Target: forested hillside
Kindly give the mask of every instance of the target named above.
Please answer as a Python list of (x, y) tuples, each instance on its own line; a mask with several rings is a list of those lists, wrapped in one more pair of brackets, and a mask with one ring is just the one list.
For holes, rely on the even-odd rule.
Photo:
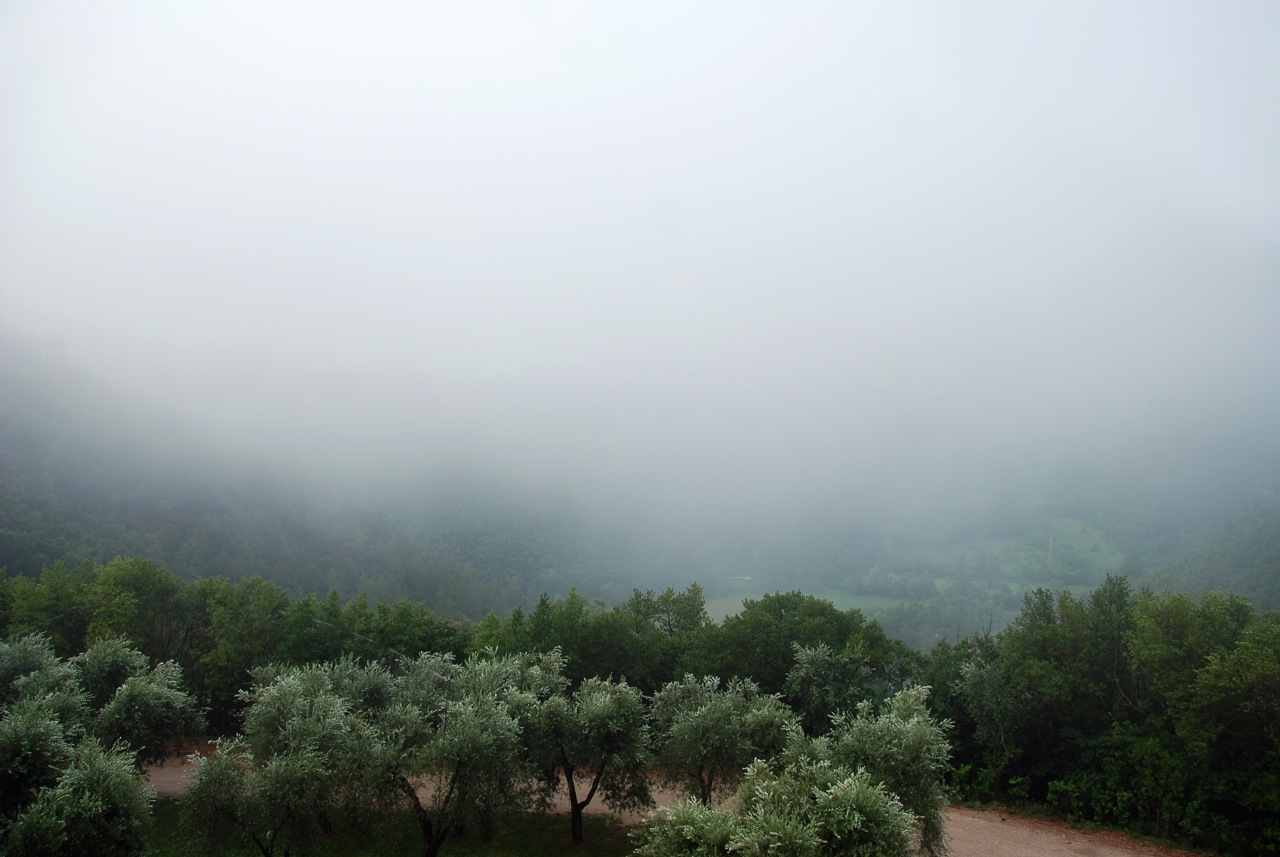
[(350, 493), (310, 476), (295, 463), (276, 461), (218, 442), (161, 410), (120, 394), (60, 358), (58, 348), (0, 336), (0, 568), (32, 577), (55, 561), (104, 563), (116, 556), (142, 556), (187, 578), (262, 576), (294, 596), (335, 590), (346, 599), (362, 591), (377, 600), (420, 600), (438, 613), (478, 618), (534, 603), (540, 594), (566, 595), (570, 589), (612, 604), (626, 599), (636, 582), (659, 588), (699, 580), (716, 615), (734, 613), (743, 598), (798, 585), (880, 619), (890, 634), (923, 649), (984, 627), (1000, 628), (1017, 613), (1023, 594), (1036, 586), (1086, 588), (1119, 571), (1192, 593), (1227, 586), (1268, 606), (1276, 604), (1276, 522), (1280, 507), (1273, 489), (1274, 447), (1258, 440), (1214, 447), (1175, 432), (1140, 448), (1100, 448), (1095, 459), (1064, 458), (1046, 472), (1017, 474), (979, 504), (942, 507), (916, 517), (816, 509), (802, 516), (740, 525), (698, 528), (594, 516), (591, 508), (569, 500), (511, 491), (499, 481), (454, 473), (384, 492)]
[(1171, 562), (1154, 569), (1142, 579), (1144, 584), (1157, 589), (1171, 589), (1192, 592), (1207, 590), (1232, 592), (1247, 598), (1257, 606), (1274, 609), (1280, 606), (1280, 509), (1272, 505), (1252, 514), (1223, 524), (1219, 535), (1211, 544), (1191, 551)]
[(366, 591), (378, 597), (412, 597), (431, 602), (443, 612), (476, 616), (524, 602), (549, 586), (546, 574), (562, 566), (567, 537), (545, 516), (507, 511), (478, 498), (455, 495), (414, 528), (403, 518), (372, 507), (354, 507), (332, 492), (320, 492), (296, 469), (222, 446), (165, 412), (119, 394), (59, 359), (56, 347), (41, 348), (11, 336), (0, 336), (0, 568), (32, 577), (54, 562), (105, 561), (120, 555), (144, 556), (190, 578), (222, 575), (235, 579), (257, 575), (274, 580), (291, 592)]

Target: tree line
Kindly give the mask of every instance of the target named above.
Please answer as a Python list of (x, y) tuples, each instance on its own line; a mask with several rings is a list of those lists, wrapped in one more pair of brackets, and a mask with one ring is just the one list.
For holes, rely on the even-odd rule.
[(593, 676), (624, 676), (645, 694), (687, 674), (750, 677), (768, 693), (783, 692), (795, 644), (808, 647), (821, 644), (866, 663), (862, 681), (868, 695), (882, 694), (891, 686), (902, 687), (919, 671), (920, 655), (885, 636), (879, 625), (855, 610), (839, 611), (830, 602), (795, 591), (746, 600), (742, 612), (715, 623), (708, 617), (701, 588), (696, 583), (681, 591), (634, 591), (628, 600), (609, 609), (572, 591), (562, 599), (543, 595), (529, 612), (517, 607), (504, 619), (491, 614), (479, 623), (440, 617), (418, 601), (372, 602), (362, 595), (344, 602), (333, 590), (325, 597), (291, 598), (282, 587), (256, 577), (233, 582), (220, 576), (190, 582), (142, 558), (119, 558), (109, 563), (54, 564), (44, 568), (38, 580), (15, 576), (0, 584), (0, 626), (10, 635), (35, 632), (47, 635), (58, 655), (73, 656), (98, 638), (123, 637), (154, 661), (176, 661), (215, 733), (230, 734), (240, 725), (243, 702), (238, 696), (253, 669), (271, 664), (300, 665), (331, 660), (347, 653), (368, 662), (432, 651), (460, 658), (489, 648), (503, 654), (560, 649), (566, 660), (566, 675), (574, 686)]
[(1111, 577), (1085, 597), (1039, 590), (1027, 595), (1020, 615), (998, 635), (978, 634), (954, 644), (940, 642), (930, 653), (922, 680), (936, 688), (934, 709), (955, 722), (953, 787), (962, 795), (1045, 806), (1066, 817), (1097, 822), (1232, 853), (1271, 853), (1280, 849), (1280, 612), (1255, 610), (1244, 598), (1211, 592), (1198, 598), (1182, 593), (1133, 591), (1125, 578)]
[[(299, 666), (273, 664), (255, 669), (240, 697), (245, 704), (241, 729), (195, 763), (191, 787), (180, 800), (189, 841), (213, 851), (247, 847), (265, 857), (303, 853), (339, 829), (373, 835), (407, 812), (417, 824), (424, 857), (434, 857), (457, 834), (485, 838), (509, 813), (545, 807), (563, 789), (569, 797), (571, 842), (583, 842), (582, 812), (595, 798), (616, 810), (651, 808), (650, 782), (666, 782), (691, 794), (687, 804), (651, 813), (635, 835), (639, 855), (774, 853), (780, 840), (795, 854), (905, 857), (914, 839), (930, 855), (941, 854), (947, 729), (927, 712), (927, 688), (913, 687), (834, 718), (822, 735), (807, 737), (796, 714), (775, 694), (764, 693), (752, 680), (686, 676), (646, 696), (622, 679), (592, 677), (573, 687), (560, 651), (501, 655), (490, 649), (462, 660), (432, 651), (378, 662), (350, 656)], [(164, 756), (172, 741), (201, 728), (194, 700), (180, 688), (180, 670), (172, 661), (154, 665), (120, 638), (104, 638), (70, 660), (57, 657), (47, 636), (29, 633), (0, 645), (0, 786), (0, 844), (6, 854), (30, 857), (83, 851), (109, 855), (141, 854), (151, 803), (138, 766)], [(712, 803), (738, 788), (740, 809)]]
[[(1008, 628), (939, 644), (924, 655), (888, 638), (875, 622), (802, 592), (778, 593), (746, 601), (741, 612), (716, 623), (707, 616), (700, 587), (639, 592), (612, 608), (571, 594), (473, 624), (441, 619), (419, 603), (291, 597), (265, 580), (183, 580), (141, 559), (119, 559), (105, 565), (49, 566), (38, 580), (11, 578), (0, 589), (0, 619), (9, 635), (39, 633), (55, 657), (72, 660), (106, 640), (136, 648), (148, 663), (171, 663), (213, 733), (243, 738), (225, 746), (228, 770), (253, 771), (281, 755), (259, 726), (269, 698), (280, 711), (313, 711), (323, 724), (354, 718), (342, 733), (374, 735), (396, 716), (411, 716), (395, 734), (422, 752), (442, 733), (445, 712), (475, 708), (477, 696), (453, 697), (478, 680), (509, 718), (474, 723), (450, 741), (478, 738), (499, 746), (514, 722), (523, 762), (572, 784), (569, 803), (644, 801), (640, 781), (604, 771), (565, 741), (582, 731), (581, 712), (604, 712), (623, 727), (611, 740), (648, 731), (648, 768), (683, 782), (701, 805), (670, 816), (675, 826), (713, 836), (724, 848), (760, 833), (774, 794), (864, 793), (878, 786), (905, 804), (909, 781), (845, 782), (862, 765), (838, 750), (851, 730), (873, 743), (876, 719), (896, 710), (902, 722), (950, 723), (951, 766), (940, 762), (937, 795), (1042, 805), (1062, 814), (1240, 854), (1280, 848), (1280, 616), (1233, 596), (1135, 592), (1124, 577), (1110, 577), (1087, 597), (1036, 589)], [(725, 740), (735, 751), (700, 759), (692, 751), (717, 745), (707, 730), (726, 723), (749, 723), (757, 731)], [(729, 818), (707, 803), (736, 787), (746, 812)], [(334, 697), (313, 706), (279, 702), (303, 691)], [(295, 725), (286, 732), (326, 746), (317, 726)], [(459, 825), (447, 816), (431, 823), (431, 837)], [(923, 685), (933, 688), (926, 699), (902, 695)], [(679, 745), (691, 760), (686, 768), (671, 753)], [(335, 817), (353, 807), (335, 797)], [(770, 767), (747, 772), (757, 755)], [(881, 738), (880, 756), (898, 745)]]

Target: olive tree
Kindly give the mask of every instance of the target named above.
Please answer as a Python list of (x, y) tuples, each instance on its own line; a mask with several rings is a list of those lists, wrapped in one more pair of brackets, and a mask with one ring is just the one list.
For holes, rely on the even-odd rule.
[(719, 677), (711, 676), (699, 679), (687, 674), (682, 680), (668, 683), (653, 696), (651, 711), (657, 762), (662, 777), (667, 783), (685, 787), (705, 805), (710, 805), (713, 796), (729, 794), (740, 779), (744, 768), (754, 759), (771, 757), (779, 752), (799, 727), (794, 714), (776, 695), (765, 694), (750, 679), (735, 679), (722, 687)]
[(85, 652), (69, 661), (88, 698), (89, 707), (94, 713), (88, 729), (110, 747), (122, 741), (132, 749), (135, 766), (157, 762), (169, 757), (178, 739), (197, 733), (203, 727), (203, 719), (192, 696), (183, 688), (181, 667), (171, 660), (150, 666), (147, 657), (120, 638), (108, 638), (95, 643)]
[(79, 744), (74, 755), (53, 786), (41, 788), (27, 807), (12, 819), (5, 832), (3, 853), (16, 857), (54, 857), (67, 854), (90, 854), (118, 857), (141, 854), (144, 849), (143, 832), (149, 824), (154, 793), (146, 789), (142, 772), (137, 769), (131, 751), (122, 747), (108, 749), (95, 739), (89, 738)]
[(149, 668), (147, 658), (118, 640), (102, 640), (69, 662), (57, 657), (47, 637), (28, 635), (0, 643), (0, 850), (7, 854), (51, 854), (74, 853), (133, 854), (142, 850), (142, 832), (149, 822), (152, 793), (146, 789), (140, 761), (160, 752), (169, 740), (189, 733), (199, 722), (192, 698), (181, 689), (181, 672), (173, 663)]
[(822, 760), (798, 758), (779, 767), (758, 759), (747, 768), (739, 794), (739, 809), (711, 808), (692, 798), (684, 804), (657, 810), (632, 835), (637, 844), (636, 857), (726, 857), (733, 854), (754, 857), (834, 857), (845, 854), (863, 857), (905, 857), (910, 851), (914, 818), (898, 799), (865, 770), (851, 771)]
[(796, 711), (807, 734), (821, 734), (829, 728), (832, 714), (844, 710), (851, 710), (861, 701), (875, 695), (876, 690), (874, 672), (867, 658), (863, 657), (855, 646), (848, 645), (838, 652), (822, 641), (812, 647), (793, 643), (794, 661), (783, 688), (788, 703)]
[(378, 741), (370, 760), (409, 804), (418, 821), (426, 857), (435, 857), (448, 837), (466, 829), (483, 837), (490, 834), (501, 815), (529, 801), (522, 758), (519, 724), (506, 707), (507, 698), (518, 686), (512, 657), (491, 661), (472, 659), (459, 666), (449, 658), (425, 656), (411, 667), (400, 698), (378, 719)]
[(349, 703), (326, 687), (323, 676), (311, 667), (283, 673), (245, 693), (252, 701), (246, 712), (246, 737), (220, 742), (215, 752), (206, 757), (194, 756), (192, 783), (184, 799), (184, 819), (198, 840), (214, 851), (233, 845), (249, 844), (266, 857), (304, 847), (331, 830), (330, 813), (346, 805), (358, 805), (361, 800), (359, 756), (370, 734)]
[(69, 768), (75, 756), (75, 734), (70, 735), (55, 711), (42, 700), (23, 700), (3, 707), (0, 722), (0, 830), (35, 801), (42, 791), (56, 787), (62, 772)]
[(898, 798), (906, 809), (917, 818), (921, 850), (936, 857), (945, 853), (943, 814), (948, 796), (944, 778), (949, 767), (950, 748), (946, 738), (949, 722), (934, 720), (927, 707), (929, 687), (915, 686), (900, 691), (885, 701), (878, 712), (867, 702), (860, 703), (855, 713), (835, 715), (829, 735), (810, 744), (814, 755), (846, 770), (862, 770)]
[(583, 811), (599, 792), (605, 804), (619, 812), (652, 805), (648, 776), (649, 747), (646, 706), (641, 692), (624, 682), (595, 678), (586, 680), (571, 696), (556, 694), (528, 708), (524, 718), (526, 747), (538, 771), (541, 795), (546, 800), (563, 786), (567, 789), (571, 819), (572, 842), (583, 843)]
[(399, 663), (389, 703), (371, 718), (375, 738), (365, 754), (372, 779), (382, 785), (383, 791), (407, 801), (418, 821), (426, 857), (434, 857), (449, 837), (464, 830), (485, 839), (505, 814), (531, 806), (534, 797), (530, 785), (533, 773), (524, 749), (518, 712), (527, 711), (564, 690), (564, 660), (558, 650), (547, 653), (498, 656), (487, 650), (457, 665), (450, 654), (423, 654), (416, 660)]
[(368, 819), (360, 813), (370, 807), (408, 806), (416, 818), (427, 857), (434, 857), (449, 837), (463, 830), (485, 837), (504, 813), (532, 801), (519, 724), (512, 710), (549, 697), (561, 687), (559, 655), (474, 657), (459, 665), (451, 655), (427, 654), (391, 666), (363, 665), (350, 658), (297, 668), (270, 667), (255, 672), (255, 686), (245, 693), (245, 736), (198, 762), (186, 814), (192, 831), (215, 846), (230, 840), (253, 844), (266, 857), (306, 844), (330, 831), (336, 814), (360, 824)]

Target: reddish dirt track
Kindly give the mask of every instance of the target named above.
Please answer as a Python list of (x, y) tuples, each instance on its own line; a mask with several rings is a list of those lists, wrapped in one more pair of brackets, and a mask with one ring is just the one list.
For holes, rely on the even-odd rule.
[[(976, 810), (953, 806), (947, 812), (946, 830), (952, 857), (1195, 857), (1195, 853), (1141, 842), (1121, 833), (1077, 829), (1064, 822), (1018, 815), (999, 810)], [(177, 796), (185, 789), (187, 775), (193, 769), (181, 759), (171, 759), (164, 764), (148, 768), (150, 783), (159, 796)], [(683, 799), (678, 793), (664, 791), (654, 794), (660, 805)], [(597, 799), (585, 810), (589, 813), (604, 813), (609, 811)], [(621, 816), (623, 822), (630, 825), (639, 823), (641, 814), (629, 813)], [(569, 812), (563, 794), (554, 811)]]
[(169, 759), (160, 765), (146, 766), (146, 771), (149, 785), (154, 789), (159, 797), (175, 797), (180, 795), (186, 790), (188, 773), (192, 770), (192, 766), (183, 759)]
[(953, 857), (1195, 857), (1196, 853), (1142, 842), (1122, 833), (1100, 830), (1092, 831), (1075, 828), (1065, 822), (1018, 815), (999, 810), (976, 810), (958, 807), (948, 809), (946, 827), (948, 841)]

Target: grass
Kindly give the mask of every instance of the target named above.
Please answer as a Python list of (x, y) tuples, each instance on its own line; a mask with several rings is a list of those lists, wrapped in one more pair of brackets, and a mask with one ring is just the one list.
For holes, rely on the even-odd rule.
[[(973, 560), (985, 553), (998, 561), (1002, 572), (1001, 576), (1029, 581), (1049, 580), (1049, 549), (1048, 532), (1043, 537), (1033, 541), (1026, 539), (984, 539), (908, 553), (904, 559), (925, 563), (939, 569), (955, 570), (963, 558)], [(1060, 517), (1048, 521), (1048, 531), (1052, 534), (1056, 567), (1068, 565), (1087, 576), (1100, 582), (1106, 574), (1121, 569), (1126, 555), (1109, 543), (1102, 532), (1079, 519)]]
[[(620, 857), (631, 854), (632, 845), (622, 824), (608, 815), (587, 815), (584, 819), (585, 843), (579, 847), (572, 844), (568, 816), (530, 813), (513, 818), (500, 828), (493, 841), (486, 843), (467, 838), (449, 839), (442, 845), (441, 854), (453, 857), (541, 857), (572, 854), (576, 857)], [(373, 837), (339, 832), (309, 852), (324, 857), (420, 857), (422, 845), (414, 818), (406, 811)], [(161, 799), (155, 803), (154, 822), (148, 840), (146, 853), (152, 857), (186, 857), (198, 851), (180, 825), (180, 806), (178, 801)], [(251, 847), (234, 850), (218, 850), (219, 855), (260, 855)]]
[[(1066, 589), (1076, 595), (1087, 593), (1109, 573), (1119, 571), (1125, 560), (1124, 554), (1109, 543), (1101, 531), (1076, 518), (1060, 517), (1048, 520), (1041, 536), (1033, 540), (1004, 538), (982, 539), (908, 552), (900, 557), (901, 561), (927, 566), (940, 594), (946, 594), (956, 579), (990, 580), (1008, 586), (1012, 594), (1020, 596), (1037, 587), (1044, 587), (1054, 591)], [(758, 598), (767, 593), (784, 589), (767, 583), (768, 578), (719, 580), (716, 587), (722, 594), (705, 601), (708, 614), (717, 621), (741, 612), (743, 598)], [(918, 603), (919, 599), (873, 595), (857, 595), (837, 589), (823, 591), (805, 590), (810, 594), (830, 601), (839, 609), (857, 608), (869, 616), (904, 604)], [(984, 554), (998, 563), (998, 570), (980, 572), (974, 566)], [(1050, 576), (1049, 539), (1052, 532), (1054, 575)], [(1063, 584), (1063, 579), (1073, 579), (1078, 582)]]

